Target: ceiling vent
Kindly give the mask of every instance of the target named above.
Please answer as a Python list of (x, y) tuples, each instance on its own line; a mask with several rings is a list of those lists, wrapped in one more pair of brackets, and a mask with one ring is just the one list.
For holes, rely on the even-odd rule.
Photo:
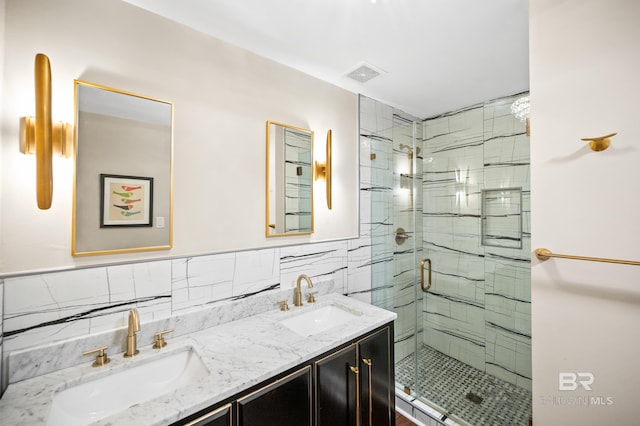
[(386, 72), (371, 65), (363, 62), (359, 64), (356, 68), (348, 73), (347, 76), (348, 77), (362, 83), (364, 83), (382, 74), (385, 74)]

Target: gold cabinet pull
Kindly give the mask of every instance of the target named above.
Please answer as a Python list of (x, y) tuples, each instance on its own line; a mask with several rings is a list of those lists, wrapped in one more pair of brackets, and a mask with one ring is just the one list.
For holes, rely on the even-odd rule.
[(359, 371), (358, 367), (350, 366), (349, 365), (350, 370), (355, 374), (356, 386), (356, 426), (360, 426), (360, 388)]
[[(432, 283), (432, 263), (430, 259), (427, 258), (420, 261), (420, 278), (421, 288), (423, 292), (427, 292), (431, 287)], [(426, 288), (425, 289), (424, 271), (425, 267), (425, 263), (428, 264), (428, 284)]]
[(369, 426), (373, 426), (372, 415), (372, 399), (373, 401), (372, 394), (372, 360), (367, 358), (363, 358), (362, 361), (368, 368), (368, 397), (369, 411), (368, 409), (369, 415)]

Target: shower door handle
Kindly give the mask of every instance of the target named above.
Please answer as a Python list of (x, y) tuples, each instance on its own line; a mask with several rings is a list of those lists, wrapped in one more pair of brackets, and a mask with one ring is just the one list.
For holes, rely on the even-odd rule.
[[(420, 280), (421, 288), (423, 292), (427, 292), (430, 288), (432, 284), (432, 265), (431, 260), (427, 258), (420, 261)], [(424, 277), (425, 267), (425, 263), (428, 264), (428, 283), (426, 289), (425, 286), (425, 281)]]

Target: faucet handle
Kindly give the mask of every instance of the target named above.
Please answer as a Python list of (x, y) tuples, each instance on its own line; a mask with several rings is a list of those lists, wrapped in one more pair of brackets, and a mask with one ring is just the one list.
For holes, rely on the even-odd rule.
[(110, 362), (110, 360), (105, 352), (108, 346), (104, 346), (97, 348), (83, 352), (83, 356), (92, 354), (97, 353), (95, 360), (92, 365), (94, 367), (102, 366)]
[(314, 292), (312, 292), (308, 293), (307, 300), (308, 303), (314, 303), (316, 302), (315, 298), (315, 294), (319, 293), (316, 291)]
[(283, 311), (288, 311), (289, 309), (288, 304), (288, 300), (286, 299), (276, 302), (280, 305), (280, 310)]
[(159, 349), (165, 347), (167, 344), (164, 338), (164, 334), (166, 334), (174, 331), (174, 329), (166, 329), (168, 330), (161, 331), (154, 334), (155, 338), (155, 342), (153, 346), (153, 349)]

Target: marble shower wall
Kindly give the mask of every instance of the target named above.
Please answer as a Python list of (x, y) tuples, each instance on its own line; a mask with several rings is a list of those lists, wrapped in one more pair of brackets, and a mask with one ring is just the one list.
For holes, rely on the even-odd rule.
[[(361, 180), (361, 209), (371, 208), (371, 300), (374, 305), (395, 311), (398, 315), (395, 325), (395, 356), (398, 361), (415, 351), (416, 319), (415, 271), (413, 266), (420, 253), (413, 249), (414, 241), (421, 241), (422, 227), (415, 224), (422, 219), (420, 214), (415, 215), (413, 203), (421, 202), (421, 160), (413, 149), (414, 137), (420, 141), (422, 127), (413, 125), (418, 120), (380, 102), (360, 96)], [(396, 243), (395, 232), (402, 227), (410, 237), (402, 246)], [(364, 223), (361, 219), (361, 232)], [(417, 165), (418, 173), (414, 172)], [(422, 323), (418, 322), (421, 329)]]
[[(422, 321), (416, 318), (419, 314), (417, 307), (421, 306), (423, 294), (417, 290), (417, 272), (416, 267), (422, 257), (422, 197), (422, 166), (421, 151), (422, 129), (417, 119), (395, 110), (393, 133), (393, 219), (392, 234), (389, 241), (393, 249), (394, 260), (393, 279), (395, 298), (394, 309), (398, 314), (397, 327), (399, 331), (395, 349), (397, 360), (402, 359), (415, 351), (413, 336), (417, 335), (420, 341), (422, 330)], [(401, 234), (403, 229), (408, 239), (396, 238), (396, 233)]]
[[(526, 388), (531, 389), (530, 249), (529, 139), (525, 134), (525, 124), (515, 119), (510, 112), (510, 105), (519, 95), (492, 101), (424, 121), (424, 233), (423, 246), (425, 253), (433, 262), (433, 286), (424, 303), (424, 342), (442, 352), (479, 369)], [(521, 187), (522, 201), (522, 216), (491, 217), (493, 226), (513, 235), (513, 224), (521, 220), (522, 234), (517, 244), (522, 248), (507, 248), (482, 245), (481, 237), (482, 191)]]

